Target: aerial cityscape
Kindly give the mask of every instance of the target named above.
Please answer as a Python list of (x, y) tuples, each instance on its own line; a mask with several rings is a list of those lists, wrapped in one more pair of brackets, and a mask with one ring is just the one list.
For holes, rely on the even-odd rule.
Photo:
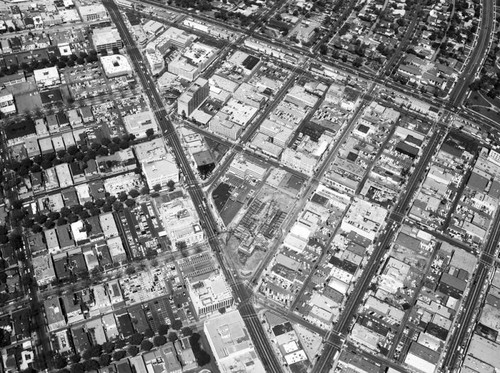
[(500, 363), (500, 32), (497, 28), (497, 0), (0, 0), (0, 373), (184, 373), (499, 373)]

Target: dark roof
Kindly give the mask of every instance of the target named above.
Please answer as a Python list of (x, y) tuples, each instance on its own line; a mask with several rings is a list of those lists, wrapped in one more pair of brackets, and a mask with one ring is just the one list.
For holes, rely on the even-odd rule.
[(63, 280), (64, 279), (69, 278), (70, 274), (68, 266), (68, 259), (66, 254), (65, 253), (61, 255), (53, 256), (54, 267), (56, 275), (59, 280)]
[(214, 160), (211, 154), (208, 150), (206, 150), (193, 154), (193, 157), (195, 161), (195, 162), (198, 167), (206, 165), (213, 164)]
[(348, 240), (353, 242), (365, 248), (367, 248), (371, 243), (372, 242), (368, 239), (364, 237), (353, 231), (352, 231), (348, 233), (347, 238)]
[(84, 257), (80, 249), (79, 251), (69, 255), (68, 257), (69, 263), (71, 270), (74, 274), (80, 274), (87, 273), (88, 271)]
[(124, 361), (116, 364), (117, 372), (120, 373), (132, 373), (132, 369), (131, 368), (128, 360), (126, 360)]
[(320, 195), (316, 193), (312, 195), (311, 201), (313, 202), (320, 205), (325, 207), (327, 204), (328, 203), (328, 199), (327, 198)]
[(461, 157), (463, 153), (463, 150), (455, 147), (449, 144), (445, 143), (441, 146), (441, 151), (445, 152), (455, 157)]
[(89, 224), (91, 226), (90, 235), (92, 236), (97, 235), (103, 233), (99, 220), (98, 216), (90, 216), (90, 217), (86, 219), (88, 225)]
[(102, 180), (96, 180), (89, 184), (89, 192), (90, 194), (94, 199), (103, 198), (105, 197), (105, 193), (104, 184)]
[(28, 241), (28, 245), (31, 252), (34, 253), (45, 250), (46, 246), (43, 240), (43, 234), (41, 233), (37, 233), (29, 236), (27, 240)]
[(104, 267), (104, 266), (111, 265), (113, 262), (107, 246), (105, 241), (102, 242), (97, 244), (96, 251), (97, 256), (99, 261), (99, 264)]
[(82, 327), (81, 327), (70, 330), (72, 331), (72, 332), (74, 344), (77, 351), (82, 352), (86, 350), (91, 347), (90, 341), (88, 335)]
[(141, 305), (139, 304), (128, 308), (128, 311), (133, 323), (135, 330), (139, 333), (144, 333), (147, 329), (151, 329), (148, 323), (146, 315)]
[(64, 305), (64, 310), (66, 314), (67, 315), (75, 311), (81, 311), (80, 301), (79, 301), (78, 297), (74, 294), (67, 294), (61, 297)]
[(53, 103), (62, 102), (63, 101), (61, 92), (59, 88), (54, 88), (56, 89), (52, 89), (44, 91), (40, 91), (40, 95), (42, 103), (43, 104), (49, 104)]
[(404, 233), (400, 233), (397, 237), (396, 241), (395, 243), (409, 249), (414, 251), (418, 251), (420, 249), (421, 241), (416, 238), (415, 238)]
[(461, 280), (457, 277), (451, 275), (447, 273), (443, 273), (441, 277), (441, 282), (461, 292), (465, 291), (466, 283), (464, 280)]
[(422, 145), (423, 141), (411, 135), (408, 135), (405, 140), (405, 142), (413, 144), (419, 147)]
[(30, 119), (25, 119), (21, 121), (17, 121), (13, 124), (5, 128), (5, 133), (7, 140), (9, 140), (25, 136), (36, 133), (36, 129), (34, 121)]
[(78, 197), (75, 189), (74, 188), (70, 188), (62, 191), (61, 194), (63, 198), (65, 205), (68, 206), (78, 205), (79, 203)]
[(118, 329), (121, 335), (125, 338), (130, 337), (133, 333), (134, 335), (134, 329), (130, 316), (126, 311), (125, 313), (124, 313), (120, 315), (116, 315), (116, 317), (118, 324)]
[(254, 56), (249, 55), (242, 63), (242, 64), (246, 69), (251, 70), (260, 62), (260, 59)]
[(32, 186), (38, 186), (42, 184), (42, 172), (34, 172), (32, 173), (31, 174), (31, 178)]
[(72, 175), (75, 176), (84, 175), (84, 169), (82, 169), (79, 163), (80, 162), (71, 162), (69, 164)]
[(30, 321), (30, 313), (31, 315), (30, 309), (24, 308), (19, 310), (14, 311), (11, 313), (12, 319), (15, 335), (22, 336), (26, 338), (30, 337), (31, 332)]
[(91, 174), (93, 173), (97, 173), (98, 170), (96, 161), (93, 159), (91, 159), (87, 161), (87, 167), (84, 171), (87, 173)]
[[(25, 78), (24, 72), (17, 72), (17, 73), (10, 75), (6, 75), (2, 77), (0, 77), (0, 86), (1, 86), (6, 83), (8, 83), (12, 81), (22, 79), (24, 80)], [(5, 58), (4, 60), (4, 64), (6, 62)]]
[(413, 158), (414, 158), (418, 155), (419, 149), (405, 142), (401, 141), (400, 141), (396, 147), (396, 150), (400, 152)]
[(75, 243), (72, 237), (71, 236), (69, 223), (64, 225), (58, 226), (56, 227), (58, 239), (59, 239), (60, 247), (63, 248), (69, 247), (74, 245)]
[(343, 299), (343, 294), (341, 293), (329, 286), (326, 286), (323, 291), (323, 295), (330, 299), (339, 304), (341, 304), (341, 303)]
[(500, 182), (493, 180), (491, 185), (490, 188), (488, 195), (496, 199), (500, 198)]
[(69, 121), (65, 113), (61, 111), (56, 114), (59, 124), (62, 125), (69, 124)]
[(439, 359), (439, 353), (420, 344), (416, 342), (413, 342), (410, 347), (409, 352), (416, 356), (420, 357), (420, 358), (433, 364), (437, 364), (437, 363)]
[(489, 180), (485, 177), (474, 172), (472, 172), (468, 181), (467, 186), (472, 189), (475, 190), (483, 192), (488, 184)]
[(47, 125), (50, 126), (58, 125), (57, 115), (51, 114), (46, 116)]
[(368, 133), (368, 132), (370, 128), (368, 126), (361, 124), (357, 127), (357, 130), (363, 133)]

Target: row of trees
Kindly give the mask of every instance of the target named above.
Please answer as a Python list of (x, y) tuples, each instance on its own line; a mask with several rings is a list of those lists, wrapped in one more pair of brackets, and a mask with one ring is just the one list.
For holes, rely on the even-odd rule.
[(127, 149), (136, 138), (132, 133), (123, 137), (116, 137), (112, 139), (104, 138), (100, 142), (95, 142), (89, 145), (84, 144), (80, 146), (73, 145), (68, 147), (67, 149), (36, 156), (31, 159), (27, 158), (20, 161), (14, 160), (5, 166), (17, 174), (24, 177), (30, 173), (39, 172), (43, 169), (47, 169), (62, 163), (68, 163), (79, 162), (83, 169), (87, 167), (85, 163), (92, 159), (96, 159), (97, 156), (107, 156), (123, 149)]
[[(135, 333), (126, 340), (118, 339), (114, 342), (107, 342), (101, 345), (96, 344), (84, 351), (81, 355), (77, 354), (73, 355), (68, 359), (60, 354), (53, 355), (49, 362), (50, 369), (60, 369), (60, 373), (66, 372), (77, 373), (81, 373), (98, 369), (110, 365), (112, 361), (119, 361), (127, 356), (136, 356), (140, 351), (147, 352), (156, 347), (161, 347), (168, 342), (174, 342), (179, 339), (176, 331), (170, 331), (169, 325), (163, 324), (158, 327), (156, 335), (150, 328), (143, 333)], [(190, 327), (183, 327), (182, 332), (183, 336), (193, 337), (193, 333)], [(193, 340), (197, 342), (199, 346), (193, 347), (193, 353), (195, 348), (200, 349), (199, 342), (199, 338), (195, 337)], [(201, 356), (201, 361), (206, 361), (206, 357)], [(71, 365), (69, 369), (65, 369), (69, 364)], [(210, 360), (210, 356), (208, 356), (208, 363)], [(182, 325), (175, 325), (181, 328)]]
[[(67, 67), (72, 67), (77, 64), (82, 65), (86, 63), (93, 63), (98, 61), (98, 53), (94, 50), (92, 50), (88, 53), (81, 51), (79, 55), (73, 54), (66, 56), (58, 56), (53, 54), (46, 58), (40, 59), (42, 60), (33, 59), (29, 62), (23, 62), (19, 65), (14, 63), (7, 68), (5, 66), (0, 69), (0, 76), (11, 75), (17, 73), (21, 69), (31, 74), (34, 70), (43, 68), (56, 66), (61, 69)], [(108, 52), (102, 53), (101, 51), (101, 56)]]

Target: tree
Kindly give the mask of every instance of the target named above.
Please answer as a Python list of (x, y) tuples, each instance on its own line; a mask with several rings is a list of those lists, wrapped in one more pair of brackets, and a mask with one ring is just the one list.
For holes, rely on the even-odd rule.
[(149, 188), (146, 186), (145, 186), (141, 188), (141, 194), (144, 195), (149, 194), (150, 192)]
[(73, 354), (75, 355), (71, 355), (70, 359), (72, 363), (79, 363), (81, 360), (81, 356), (78, 354)]
[(148, 340), (143, 340), (141, 343), (141, 350), (146, 351), (150, 351), (153, 347), (153, 343), (152, 343)]
[(128, 196), (126, 192), (122, 192), (118, 195), (118, 199), (122, 202), (126, 201), (128, 198)]
[(100, 367), (100, 365), (98, 361), (94, 359), (89, 359), (91, 360), (84, 361), (83, 364), (84, 367), (86, 372), (98, 370)]
[(126, 352), (123, 350), (118, 350), (114, 352), (112, 356), (113, 358), (113, 360), (118, 361), (122, 359), (126, 356)]
[(102, 211), (105, 212), (111, 212), (113, 209), (112, 205), (106, 204), (102, 207)]
[(134, 207), (136, 203), (134, 199), (128, 199), (125, 201), (125, 205), (129, 208), (133, 208)]
[(163, 346), (167, 341), (167, 340), (164, 335), (157, 335), (159, 336), (155, 336), (153, 340), (153, 344), (157, 347)]
[[(103, 343), (102, 348), (103, 352), (108, 354), (113, 352), (115, 348), (115, 344), (112, 342), (108, 342), (110, 341)], [(97, 266), (96, 268), (98, 268)]]
[(133, 357), (134, 356), (136, 356), (139, 352), (140, 351), (138, 347), (134, 345), (130, 346), (129, 347), (127, 350), (128, 354)]
[(122, 202), (118, 201), (115, 201), (112, 206), (115, 211), (121, 211), (123, 210), (123, 206)]
[(146, 136), (149, 138), (153, 137), (154, 133), (154, 129), (150, 128), (146, 130)]
[(6, 244), (9, 240), (8, 236), (4, 235), (0, 235), (0, 244)]
[(92, 208), (90, 211), (90, 215), (94, 216), (98, 216), (100, 213), (100, 209), (96, 207)]
[(193, 333), (192, 329), (189, 327), (187, 326), (182, 328), (182, 335), (185, 336), (191, 336)]
[(105, 200), (101, 199), (97, 199), (95, 202), (95, 206), (99, 208), (103, 207), (105, 203)]
[(116, 349), (120, 349), (126, 346), (126, 341), (122, 339), (117, 339), (115, 343), (115, 347)]
[(169, 331), (169, 326), (165, 324), (160, 324), (158, 328), (158, 334), (161, 335), (167, 335)]
[[(140, 333), (134, 333), (129, 339), (129, 343), (132, 345), (140, 345), (144, 338), (144, 336)], [(134, 269), (132, 268), (134, 267), (128, 267), (127, 270), (130, 268)], [(135, 274), (135, 269), (134, 272)]]
[(168, 335), (168, 340), (173, 343), (174, 342), (177, 340), (178, 340), (178, 336), (176, 332), (170, 332)]
[(189, 338), (189, 342), (191, 346), (194, 355), (199, 366), (203, 366), (209, 363), (210, 363), (211, 358), (209, 354), (201, 348), (200, 342), (201, 336), (197, 333), (193, 333)]
[(38, 224), (44, 224), (47, 220), (47, 216), (43, 214), (39, 213), (37, 213), (34, 217), (35, 222)]
[(181, 319), (175, 319), (172, 324), (172, 328), (176, 330), (181, 330), (181, 329), (183, 325)]
[(83, 364), (81, 363), (76, 363), (71, 366), (70, 372), (73, 373), (83, 373), (85, 372), (85, 368)]
[(59, 226), (67, 224), (67, 220), (64, 217), (60, 217), (57, 221), (57, 225)]
[(14, 250), (18, 250), (23, 248), (24, 246), (23, 237), (20, 233), (16, 232), (14, 232), (9, 236), (9, 240), (11, 244), (11, 246)]
[(54, 228), (55, 224), (55, 222), (50, 220), (47, 220), (44, 225), (44, 226), (46, 229), (50, 229)]
[(129, 196), (132, 198), (136, 198), (141, 194), (135, 189), (131, 189), (129, 192)]
[(175, 182), (173, 180), (169, 180), (167, 183), (167, 186), (171, 192), (172, 191), (175, 189)]
[(146, 329), (144, 332), (144, 337), (147, 338), (152, 338), (154, 336), (154, 332), (150, 329)]
[(42, 230), (44, 230), (42, 226), (35, 224), (37, 225), (33, 225), (32, 228), (31, 227), (33, 233), (40, 233), (44, 231)]
[(60, 211), (61, 216), (63, 217), (67, 217), (71, 214), (71, 210), (68, 207), (64, 206)]
[(100, 366), (101, 365), (103, 367), (109, 366), (111, 362), (111, 355), (110, 355), (107, 353), (103, 354), (99, 357)]

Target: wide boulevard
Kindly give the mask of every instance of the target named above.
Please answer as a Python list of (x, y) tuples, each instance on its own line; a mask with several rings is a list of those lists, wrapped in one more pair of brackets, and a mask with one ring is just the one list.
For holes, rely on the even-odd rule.
[[(221, 255), (219, 243), (215, 233), (217, 229), (217, 223), (208, 207), (203, 193), (189, 164), (173, 125), (168, 119), (167, 114), (153, 79), (147, 69), (142, 56), (136, 45), (134, 40), (126, 26), (117, 6), (112, 0), (103, 1), (124, 42), (136, 72), (150, 101), (151, 106), (162, 132), (173, 151), (180, 170), (186, 179), (190, 181), (188, 191), (192, 199), (200, 219), (206, 230), (210, 246), (215, 254), (226, 277), (232, 286), (235, 297), (240, 300), (249, 298), (249, 291), (245, 285), (234, 277), (231, 271), (227, 268)], [(241, 314), (267, 372), (282, 372), (281, 366), (273, 352), (272, 348), (255, 310), (251, 304), (245, 303), (240, 309)]]

